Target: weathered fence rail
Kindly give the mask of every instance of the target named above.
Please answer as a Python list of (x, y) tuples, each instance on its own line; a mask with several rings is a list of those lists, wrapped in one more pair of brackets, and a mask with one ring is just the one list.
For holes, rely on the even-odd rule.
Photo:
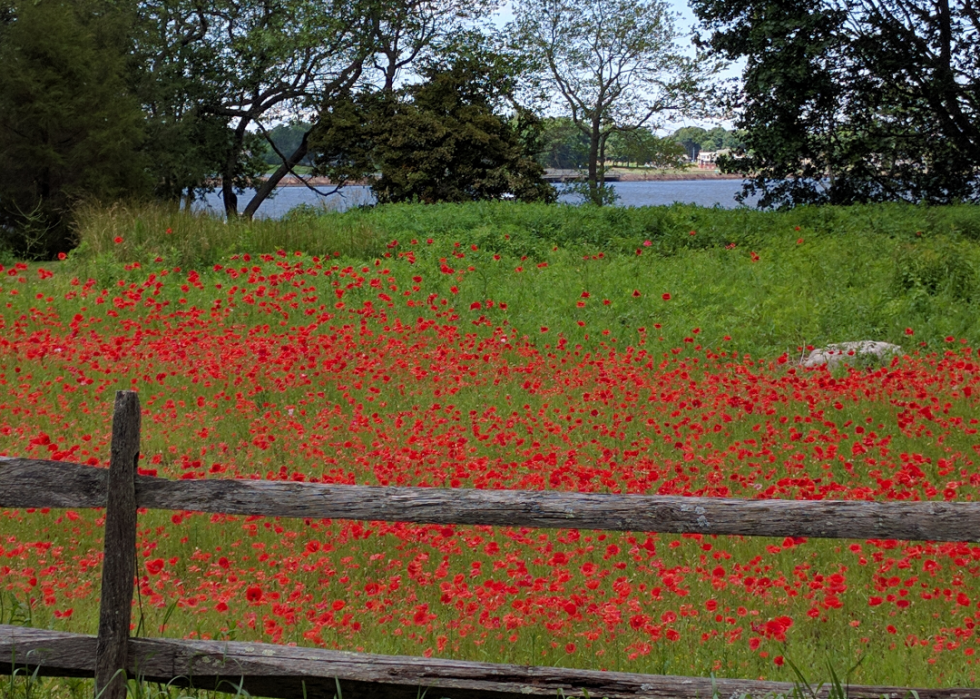
[[(497, 699), (555, 695), (652, 699), (790, 695), (795, 687), (787, 683), (591, 671), (351, 653), (253, 643), (128, 638), (136, 563), (136, 512), (139, 507), (245, 515), (459, 524), (760, 536), (969, 541), (980, 540), (980, 503), (748, 500), (660, 496), (353, 486), (238, 480), (176, 481), (137, 475), (140, 421), (139, 400), (134, 392), (118, 392), (116, 398), (109, 470), (35, 459), (0, 458), (0, 508), (106, 508), (105, 547), (98, 637), (0, 625), (0, 674), (10, 674), (22, 667), (43, 676), (94, 676), (102, 699), (122, 699), (127, 691), (121, 675), (208, 689), (291, 699), (334, 694), (338, 683), (346, 699), (416, 699), (425, 687), (436, 691), (432, 698)], [(980, 689), (940, 689), (849, 686), (848, 696), (933, 699), (980, 699)]]
[[(980, 541), (980, 502), (908, 502), (752, 500), (674, 496), (654, 496), (558, 492), (361, 486), (242, 480), (200, 480), (174, 481), (148, 476), (135, 477), (136, 507), (232, 514), (307, 518), (479, 525), (758, 536), (955, 541)], [(0, 507), (106, 507), (108, 470), (68, 463), (26, 459), (0, 460)]]
[[(626, 699), (700, 699), (791, 695), (795, 687), (790, 683), (641, 674), (512, 665), (429, 658), (366, 654), (254, 643), (134, 638), (129, 643), (128, 668), (149, 681), (167, 682), (176, 678), (174, 686), (193, 686), (204, 689), (222, 688), (231, 692), (240, 687), (253, 695), (300, 699), (307, 697), (334, 697), (338, 681), (343, 699), (417, 699), (426, 687), (430, 699), (445, 697), (472, 699), (525, 699), (532, 697), (580, 696), (587, 692), (591, 698)], [(95, 637), (20, 627), (0, 626), (0, 673), (11, 671), (10, 658), (15, 649), (19, 664), (27, 653), (29, 665), (41, 667), (39, 675), (64, 676), (91, 676), (94, 666)], [(909, 688), (850, 685), (849, 697), (873, 699), (913, 699)], [(979, 689), (915, 689), (920, 699), (978, 699)]]

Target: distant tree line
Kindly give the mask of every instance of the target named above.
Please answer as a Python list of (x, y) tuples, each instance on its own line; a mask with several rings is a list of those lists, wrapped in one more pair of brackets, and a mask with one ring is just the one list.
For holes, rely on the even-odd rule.
[[(900, 200), (936, 203), (980, 200), (980, 18), (973, 0), (692, 0), (702, 24), (697, 53), (686, 51), (666, 0), (515, 0), (513, 22), (502, 32), (488, 28), (491, 0), (53, 0), (0, 0), (0, 247), (19, 256), (46, 257), (72, 246), (71, 211), (80, 201), (157, 198), (185, 205), (218, 189), (227, 216), (253, 216), (281, 180), (301, 165), (340, 184), (367, 180), (381, 201), (455, 201), (504, 197), (550, 201), (555, 192), (541, 180), (544, 167), (576, 167), (586, 172), (586, 200), (601, 205), (615, 199), (604, 178), (610, 164), (672, 166), (704, 149), (731, 151), (721, 166), (749, 177), (746, 193), (760, 193), (762, 206)], [(727, 93), (712, 81), (725, 60), (746, 59), (742, 86)], [(737, 131), (688, 127), (662, 137), (664, 125), (681, 119), (733, 118)]]
[[(696, 160), (700, 151), (733, 151), (744, 147), (744, 139), (740, 133), (720, 127), (708, 129), (688, 125), (661, 136), (646, 128), (612, 134), (607, 145), (607, 162), (616, 165), (666, 169), (682, 167)], [(588, 139), (565, 117), (555, 117), (543, 120), (538, 159), (546, 168), (563, 169), (581, 169), (588, 165)]]
[[(296, 119), (285, 123), (278, 124), (267, 131), (268, 141), (263, 145), (261, 158), (266, 165), (278, 167), (282, 161), (282, 154), (295, 152), (302, 142), (307, 133), (314, 125), (301, 119)], [(312, 156), (308, 154), (298, 161), (298, 165), (313, 166)]]

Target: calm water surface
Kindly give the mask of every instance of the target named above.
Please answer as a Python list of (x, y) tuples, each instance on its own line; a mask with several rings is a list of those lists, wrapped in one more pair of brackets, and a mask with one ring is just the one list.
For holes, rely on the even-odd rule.
[[(740, 205), (734, 198), (740, 192), (743, 184), (743, 180), (721, 179), (719, 180), (696, 180), (616, 182), (611, 184), (620, 198), (618, 205), (636, 207), (669, 205), (675, 203), (694, 204), (707, 207), (735, 208)], [(746, 200), (746, 205), (755, 206), (757, 196)]]
[[(611, 183), (620, 198), (618, 205), (630, 207), (668, 205), (675, 203), (694, 204), (707, 207), (735, 208), (739, 205), (734, 196), (741, 190), (742, 180), (693, 180), (626, 182)], [(258, 217), (279, 218), (291, 209), (302, 204), (325, 207), (331, 210), (341, 211), (354, 207), (371, 204), (375, 200), (367, 186), (348, 186), (339, 193), (326, 197), (320, 197), (305, 187), (277, 187), (274, 197), (264, 202), (257, 213)], [(214, 191), (200, 204), (201, 208), (219, 213), (223, 210), (220, 194)], [(244, 207), (248, 202), (248, 195), (240, 195), (240, 206)], [(562, 197), (561, 200), (571, 203), (575, 201), (572, 197)], [(750, 198), (745, 204), (752, 206), (756, 201)]]

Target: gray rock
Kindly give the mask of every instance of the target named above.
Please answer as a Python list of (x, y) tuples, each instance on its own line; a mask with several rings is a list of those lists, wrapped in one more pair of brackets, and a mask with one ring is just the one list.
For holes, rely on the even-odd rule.
[(866, 340), (831, 344), (823, 348), (814, 349), (801, 363), (802, 367), (810, 368), (825, 366), (831, 371), (841, 364), (856, 365), (854, 364), (866, 365), (870, 363), (880, 365), (890, 361), (892, 357), (903, 354), (902, 348), (894, 344), (878, 341)]

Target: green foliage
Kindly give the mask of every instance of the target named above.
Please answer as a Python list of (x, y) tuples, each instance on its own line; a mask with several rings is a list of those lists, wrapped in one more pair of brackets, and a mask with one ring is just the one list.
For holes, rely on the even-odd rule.
[(507, 195), (523, 201), (554, 200), (554, 190), (541, 179), (543, 168), (531, 158), (537, 125), (535, 117), (520, 107), (513, 119), (499, 113), (499, 103), (510, 95), (513, 72), (503, 57), (490, 51), (478, 50), (452, 56), (447, 63), (426, 65), (421, 72), (424, 81), (407, 87), (397, 93), (365, 93), (332, 101), (308, 140), (316, 154), (317, 171), (336, 181), (367, 180), (380, 203), (418, 200), (425, 203), (498, 199)]
[[(126, 275), (125, 264), (164, 264), (202, 271), (236, 253), (306, 253), (369, 265), (410, 252), (415, 260), (405, 273), (424, 275), (433, 292), (455, 300), (458, 309), (490, 299), (507, 304), (509, 324), (530, 335), (543, 326), (585, 345), (604, 338), (633, 343), (639, 328), (660, 324), (659, 333), (670, 346), (680, 346), (693, 328), (700, 328), (699, 341), (709, 347), (725, 346), (755, 355), (799, 357), (806, 347), (855, 340), (884, 340), (908, 349), (943, 346), (948, 335), (980, 341), (975, 274), (980, 257), (976, 241), (951, 231), (953, 223), (980, 222), (979, 207), (921, 207), (890, 205), (847, 207), (801, 207), (785, 212), (707, 209), (690, 206), (636, 208), (559, 206), (505, 202), (475, 202), (466, 204), (402, 204), (320, 215), (298, 214), (288, 221), (228, 222), (160, 207), (91, 210), (80, 220), (82, 245), (68, 259), (72, 274), (107, 284)], [(442, 260), (462, 251), (476, 271), (463, 282), (439, 272)], [(584, 290), (594, 299), (581, 311), (574, 305)]]
[(611, 133), (607, 146), (607, 157), (614, 162), (625, 163), (628, 167), (632, 162), (638, 166), (649, 166), (662, 169), (675, 169), (684, 167), (686, 160), (685, 147), (670, 137), (660, 138), (644, 127), (636, 130)]
[(143, 137), (142, 113), (126, 86), (128, 17), (112, 4), (95, 0), (71, 2), (60, 0), (14, 1), (6, 10), (16, 20), (0, 23), (0, 246), (19, 256), (35, 259), (48, 258), (71, 247), (71, 207), (82, 199), (108, 199), (139, 194), (147, 190), (142, 160), (134, 153)]
[(688, 126), (677, 130), (669, 137), (684, 148), (689, 158), (696, 159), (700, 150), (715, 151), (728, 149), (732, 150), (744, 147), (743, 139), (738, 132), (726, 130), (722, 127), (716, 127), (709, 130), (700, 127)]
[(730, 59), (746, 59), (743, 94), (734, 100), (741, 109), (737, 124), (746, 131), (745, 153), (719, 162), (725, 170), (752, 175), (745, 193), (761, 193), (760, 206), (785, 206), (806, 203), (844, 204), (881, 201), (944, 203), (980, 200), (980, 131), (976, 95), (980, 85), (980, 66), (977, 62), (976, 34), (980, 13), (971, 2), (928, 3), (923, 0), (897, 0), (885, 3), (852, 3), (835, 0), (694, 0), (693, 9), (711, 32), (709, 43), (716, 52)]
[[(814, 686), (792, 660), (787, 660), (796, 678), (794, 685), (793, 699), (816, 699), (825, 695), (827, 699), (848, 699), (848, 688), (850, 675), (859, 667), (865, 658), (862, 657), (841, 676), (834, 670), (834, 666), (828, 661), (827, 666), (827, 671), (829, 675), (829, 687), (824, 691), (824, 684)], [(918, 699), (915, 689), (910, 692)]]
[(209, 117), (196, 110), (191, 110), (189, 114), (179, 117), (152, 115), (146, 119), (146, 139), (142, 152), (147, 156), (148, 171), (153, 183), (153, 194), (159, 199), (167, 201), (190, 200), (203, 196), (214, 189), (217, 183), (216, 176), (227, 159), (232, 137), (227, 126), (227, 120)]
[[(199, 4), (191, 0), (153, 0), (138, 4), (139, 30), (136, 52), (141, 96), (151, 115), (152, 153), (160, 194), (172, 198), (214, 187), (218, 176), (227, 215), (238, 215), (238, 193), (258, 185), (257, 177), (265, 169), (263, 139), (252, 130), (271, 114), (313, 107), (326, 97), (349, 88), (355, 83), (372, 48), (370, 18), (366, 10), (374, 0), (354, 0), (329, 3), (301, 0), (267, 3), (251, 0)], [(260, 189), (244, 209), (250, 217), (268, 194)]]
[(707, 131), (701, 127), (689, 126), (678, 129), (670, 136), (683, 147), (691, 160), (695, 159), (702, 148), (701, 144), (707, 135)]
[(716, 151), (726, 149), (734, 149), (742, 146), (742, 140), (740, 136), (737, 132), (728, 130), (721, 127), (716, 127), (709, 130), (700, 144), (703, 149), (711, 151)]
[(236, 219), (227, 222), (204, 213), (183, 211), (173, 204), (157, 204), (133, 206), (118, 203), (108, 208), (82, 207), (77, 213), (80, 244), (68, 257), (82, 267), (82, 274), (103, 281), (120, 277), (124, 264), (134, 261), (148, 265), (158, 258), (185, 269), (204, 269), (233, 253), (274, 251), (279, 249), (300, 250), (313, 255), (342, 255), (364, 259), (382, 255), (385, 239), (370, 221), (355, 216), (341, 217), (298, 214), (281, 221), (265, 219), (250, 220)]
[(217, 57), (206, 41), (206, 16), (186, 12), (179, 2), (162, 1), (140, 4), (133, 29), (132, 84), (145, 110), (146, 138), (142, 149), (145, 154), (156, 198), (169, 201), (201, 196), (215, 188), (217, 175), (228, 160), (230, 143), (229, 118), (211, 113), (206, 107), (218, 104), (221, 98), (214, 84), (214, 77), (219, 69)]
[(975, 295), (977, 282), (975, 266), (979, 260), (973, 250), (973, 246), (944, 234), (921, 241), (906, 243), (897, 248), (895, 262), (895, 285), (902, 291), (920, 291), (930, 295), (945, 293), (959, 301), (968, 301)]
[(543, 127), (540, 142), (540, 148), (537, 154), (538, 161), (546, 168), (563, 169), (578, 169), (587, 166), (588, 160), (589, 139), (568, 117), (553, 117), (544, 119), (542, 123)]
[(596, 182), (587, 178), (568, 183), (563, 190), (563, 194), (572, 196), (574, 200), (581, 201), (584, 205), (601, 207), (614, 205), (620, 198), (614, 187), (604, 181)]
[[(261, 150), (263, 160), (266, 164), (277, 166), (282, 163), (282, 158), (276, 153), (276, 149), (284, 155), (288, 156), (299, 148), (304, 135), (312, 128), (312, 124), (299, 121), (278, 125), (268, 131), (267, 135), (271, 145), (267, 141)], [(308, 155), (299, 161), (304, 165), (312, 165), (312, 159)]]
[[(539, 261), (549, 258), (555, 247), (577, 254), (616, 256), (666, 259), (701, 252), (719, 251), (739, 255), (783, 245), (810, 250), (815, 243), (836, 248), (878, 249), (869, 263), (887, 270), (887, 284), (894, 284), (899, 263), (910, 269), (932, 269), (918, 259), (939, 259), (965, 281), (980, 262), (974, 239), (965, 232), (980, 224), (980, 206), (926, 207), (892, 204), (845, 207), (799, 207), (786, 211), (727, 210), (676, 204), (668, 207), (608, 208), (482, 201), (465, 204), (402, 204), (324, 213), (310, 207), (296, 209), (281, 220), (260, 220), (235, 224), (201, 213), (188, 213), (168, 205), (85, 207), (79, 210), (79, 236), (83, 245), (71, 257), (82, 260), (104, 255), (147, 263), (159, 254), (186, 268), (208, 266), (225, 254), (274, 252), (277, 248), (321, 255), (336, 253), (369, 260), (382, 254), (388, 241), (411, 238), (461, 241), (472, 239), (481, 250)], [(836, 283), (828, 270), (827, 285), (853, 282), (842, 273)], [(942, 295), (956, 287), (938, 284), (936, 292)], [(932, 271), (928, 279), (944, 278), (945, 273)], [(895, 288), (914, 289), (915, 282)]]

